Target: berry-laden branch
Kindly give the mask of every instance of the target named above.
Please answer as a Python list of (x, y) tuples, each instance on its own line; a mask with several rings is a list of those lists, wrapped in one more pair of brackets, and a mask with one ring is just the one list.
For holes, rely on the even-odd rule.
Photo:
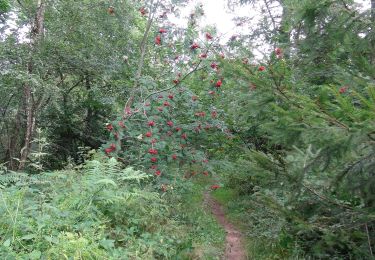
[(182, 78), (178, 83), (170, 87), (160, 90), (154, 92), (148, 95), (144, 100), (146, 100), (150, 98), (151, 96), (164, 92), (168, 91), (177, 87), (182, 84), (180, 83), (183, 81), (193, 73), (199, 70), (206, 68), (206, 66), (199, 68), (198, 68), (202, 61), (203, 60), (200, 60), (193, 70), (192, 70), (183, 77)]
[[(187, 78), (192, 74), (197, 71), (201, 70), (207, 67), (208, 66), (204, 66), (200, 68), (199, 67), (203, 60), (201, 58), (195, 67), (193, 70), (192, 70), (182, 77), (182, 79), (180, 80), (174, 85), (170, 87), (160, 90), (154, 92), (149, 94), (144, 100), (144, 102), (152, 96), (160, 93), (168, 91), (177, 87)], [(207, 48), (207, 51), (204, 53), (208, 54), (212, 46), (215, 41), (212, 41)]]

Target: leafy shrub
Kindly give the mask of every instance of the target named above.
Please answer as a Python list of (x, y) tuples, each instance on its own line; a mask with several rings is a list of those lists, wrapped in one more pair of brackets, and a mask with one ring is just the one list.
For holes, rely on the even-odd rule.
[[(0, 214), (5, 217), (0, 218), (0, 255), (1, 259), (18, 258), (37, 259), (41, 258), (54, 259), (66, 258), (85, 259), (114, 259), (125, 258), (146, 259), (171, 258), (189, 248), (193, 250), (191, 234), (197, 234), (197, 230), (190, 231), (188, 227), (196, 226), (197, 220), (186, 214), (188, 220), (176, 218), (176, 212), (171, 211), (172, 207), (164, 197), (153, 188), (153, 177), (130, 167), (123, 169), (114, 158), (88, 161), (80, 171), (69, 170), (57, 172), (42, 173), (36, 176), (24, 176), (25, 180), (4, 186), (0, 191), (1, 200)], [(172, 202), (179, 203), (174, 198)]]

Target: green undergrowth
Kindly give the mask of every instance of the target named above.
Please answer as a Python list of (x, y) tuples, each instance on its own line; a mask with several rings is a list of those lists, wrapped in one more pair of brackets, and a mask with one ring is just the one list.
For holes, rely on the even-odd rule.
[(222, 204), (226, 211), (226, 215), (230, 221), (240, 229), (244, 236), (247, 255), (252, 259), (298, 259), (297, 255), (290, 251), (288, 237), (281, 237), (283, 221), (284, 221), (275, 210), (268, 207), (254, 195), (241, 195), (234, 189), (227, 187), (222, 187), (212, 192), (212, 196), (219, 202)]
[(188, 180), (177, 182), (164, 192), (155, 181), (155, 177), (129, 167), (124, 169), (113, 159), (99, 159), (90, 161), (80, 168), (61, 171), (46, 172), (31, 176), (26, 174), (11, 173), (0, 179), (0, 259), (201, 259), (219, 259), (223, 252), (224, 233), (210, 214), (206, 212), (202, 204), (204, 185), (200, 183), (195, 184)]
[(181, 195), (181, 197), (173, 197), (178, 201), (173, 205), (177, 205), (175, 212), (189, 228), (190, 235), (192, 238), (192, 244), (194, 249), (189, 256), (192, 259), (221, 259), (223, 255), (225, 246), (225, 232), (221, 226), (219, 225), (214, 217), (204, 205), (204, 194), (210, 182), (209, 178), (201, 176), (195, 178), (191, 183), (191, 187), (190, 191)]

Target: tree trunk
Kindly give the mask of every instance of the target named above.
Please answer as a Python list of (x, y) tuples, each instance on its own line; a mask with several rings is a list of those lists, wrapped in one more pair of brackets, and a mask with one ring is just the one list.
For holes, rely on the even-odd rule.
[(17, 157), (19, 149), (20, 133), (20, 131), (22, 127), (22, 112), (19, 108), (18, 110), (15, 117), (14, 126), (12, 123), (11, 125), (12, 129), (10, 132), (7, 128), (7, 133), (8, 139), (7, 144), (7, 148), (5, 156), (5, 162), (9, 162), (8, 167), (11, 170), (16, 170), (18, 166), (18, 162), (14, 159), (17, 158)]
[(140, 44), (140, 58), (138, 62), (137, 70), (134, 78), (135, 82), (133, 87), (130, 93), (130, 96), (127, 101), (124, 107), (123, 116), (123, 118), (126, 118), (131, 112), (131, 107), (133, 103), (137, 93), (139, 91), (138, 86), (139, 88), (139, 81), (142, 75), (143, 67), (147, 49), (147, 41), (152, 24), (154, 20), (155, 13), (158, 7), (159, 3), (159, 1), (158, 1), (153, 10), (152, 7), (154, 1), (152, 0), (150, 3), (150, 11), (145, 31), (142, 40)]
[(372, 65), (375, 65), (375, 0), (371, 0), (371, 21), (372, 23), (371, 27), (372, 31), (371, 38), (371, 45), (372, 49), (371, 62)]
[(86, 118), (85, 123), (86, 121), (85, 132), (85, 136), (92, 136), (94, 127), (94, 116), (95, 112), (93, 108), (93, 101), (94, 99), (91, 87), (90, 76), (87, 74), (85, 78), (85, 82), (86, 90), (88, 94), (87, 99), (87, 109)]
[[(36, 112), (40, 104), (41, 98), (38, 103), (34, 100), (32, 89), (29, 83), (24, 83), (24, 108), (26, 115), (26, 128), (24, 142), (23, 147), (20, 152), (20, 163), (17, 170), (22, 170), (25, 168), (25, 164), (31, 148), (31, 143), (36, 124)], [(44, 0), (38, 0), (38, 5), (37, 10), (33, 24), (31, 30), (31, 38), (30, 49), (31, 47), (30, 58), (27, 68), (29, 74), (33, 74), (33, 63), (32, 56), (38, 43), (39, 39), (43, 36), (44, 24), (44, 20), (45, 4)]]

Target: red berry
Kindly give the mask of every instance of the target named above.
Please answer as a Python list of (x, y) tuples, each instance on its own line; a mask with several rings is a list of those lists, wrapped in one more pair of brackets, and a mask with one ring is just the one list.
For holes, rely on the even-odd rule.
[(125, 122), (119, 121), (118, 125), (122, 128), (126, 128), (125, 124), (123, 123)]
[(155, 171), (155, 175), (158, 176), (162, 175), (161, 174), (161, 172), (162, 171), (159, 170)]
[(159, 33), (166, 33), (168, 31), (166, 29), (162, 28), (160, 28), (159, 31)]
[(139, 10), (142, 16), (146, 15), (147, 14), (147, 10), (143, 7), (142, 6)]
[(168, 126), (172, 127), (173, 126), (173, 122), (172, 121), (168, 121), (167, 124)]
[(218, 88), (221, 87), (222, 83), (222, 80), (219, 80), (217, 81), (215, 86)]
[(191, 49), (195, 50), (196, 49), (201, 47), (196, 43), (193, 43), (191, 46)]
[(175, 154), (173, 154), (172, 157), (173, 160), (176, 160), (177, 159), (177, 155)]
[(152, 133), (150, 132), (148, 132), (144, 135), (147, 137), (151, 137), (152, 135)]
[(153, 121), (149, 121), (148, 124), (148, 126), (153, 127), (151, 126), (155, 126), (155, 122)]
[(213, 38), (211, 34), (207, 32), (206, 32), (205, 36), (207, 40), (212, 40)]
[(198, 56), (201, 58), (207, 58), (207, 53), (203, 53)]
[(166, 101), (162, 104), (167, 107), (171, 105), (170, 104), (168, 101)]
[(196, 115), (194, 116), (201, 117), (205, 117), (206, 113), (204, 112), (198, 112), (194, 114)]
[(187, 134), (185, 133), (181, 135), (182, 140), (183, 139), (187, 139)]
[(161, 45), (161, 36), (159, 35), (157, 35), (155, 39), (155, 44), (157, 45)]
[(116, 150), (116, 145), (112, 143), (113, 144), (109, 145), (111, 146), (105, 149), (105, 153), (108, 154)]
[(342, 87), (339, 89), (339, 93), (342, 94), (346, 92), (348, 88), (349, 87)]
[(113, 125), (111, 124), (107, 124), (106, 128), (107, 128), (108, 131), (112, 131), (113, 129)]
[(158, 154), (158, 151), (156, 149), (150, 148), (148, 152), (151, 154), (155, 154), (154, 155)]
[(150, 161), (154, 163), (157, 162), (157, 158), (155, 157), (153, 157), (149, 160), (152, 160)]
[(280, 48), (276, 48), (275, 50), (275, 54), (278, 56), (280, 56), (282, 53), (282, 49)]
[(173, 99), (174, 97), (174, 96), (170, 94), (171, 95), (168, 95), (169, 100), (170, 99)]
[(265, 66), (260, 66), (258, 69), (258, 71), (264, 71), (266, 69)]

